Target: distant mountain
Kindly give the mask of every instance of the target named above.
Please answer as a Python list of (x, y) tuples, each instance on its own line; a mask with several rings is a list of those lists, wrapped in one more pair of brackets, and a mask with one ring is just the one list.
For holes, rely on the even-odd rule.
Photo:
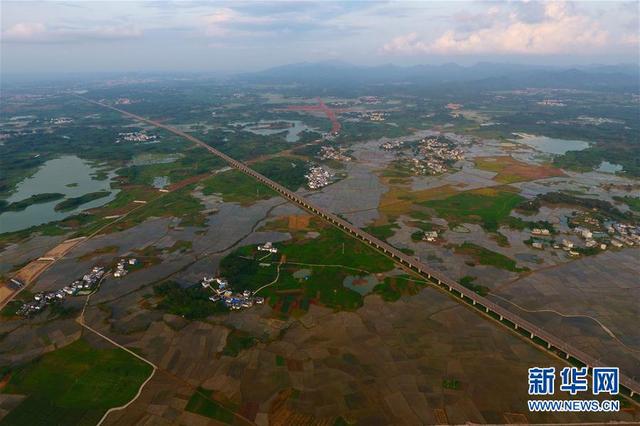
[(637, 65), (629, 64), (607, 66), (597, 65), (569, 68), (514, 64), (505, 64), (484, 62), (468, 67), (452, 63), (437, 65), (420, 65), (403, 67), (390, 64), (370, 67), (357, 66), (342, 62), (332, 62), (310, 63), (305, 62), (271, 68), (260, 72), (240, 74), (236, 77), (249, 83), (272, 84), (301, 84), (315, 86), (390, 84), (407, 84), (428, 86), (438, 84), (473, 82), (488, 87), (499, 85), (513, 87), (563, 87), (570, 88), (601, 87), (638, 88), (640, 80), (640, 70)]

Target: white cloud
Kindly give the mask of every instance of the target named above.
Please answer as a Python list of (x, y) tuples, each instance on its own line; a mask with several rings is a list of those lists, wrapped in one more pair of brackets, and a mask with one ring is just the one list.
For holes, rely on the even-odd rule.
[(12, 26), (6, 30), (2, 32), (2, 40), (26, 40), (41, 36), (45, 33), (46, 29), (44, 25), (40, 23), (35, 23), (26, 22), (22, 23), (18, 23)]
[(499, 13), (494, 6), (486, 12), (493, 18), (490, 26), (468, 31), (448, 30), (429, 40), (422, 39), (415, 31), (395, 38), (382, 46), (383, 53), (415, 54), (424, 53), (449, 55), (470, 54), (522, 54), (539, 55), (568, 53), (569, 54), (593, 54), (595, 50), (602, 50), (610, 44), (612, 38), (607, 30), (602, 29), (596, 20), (588, 16), (576, 13), (565, 2), (553, 2), (543, 3), (544, 9), (543, 17), (533, 22), (528, 22), (516, 13)]
[(1, 33), (1, 42), (26, 43), (59, 43), (80, 42), (89, 40), (93, 41), (108, 40), (117, 40), (135, 38), (142, 36), (142, 31), (136, 27), (130, 26), (100, 26), (92, 28), (64, 27), (49, 28), (44, 24), (36, 22), (22, 22), (12, 25)]
[(230, 8), (221, 8), (201, 18), (204, 25), (204, 34), (208, 36), (245, 36), (259, 31), (264, 25), (273, 24), (277, 20), (269, 15), (261, 16), (253, 16), (248, 14), (244, 14)]

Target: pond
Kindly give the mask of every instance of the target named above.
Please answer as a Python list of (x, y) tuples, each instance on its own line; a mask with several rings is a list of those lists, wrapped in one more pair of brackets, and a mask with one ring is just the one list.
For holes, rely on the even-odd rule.
[(177, 161), (184, 156), (180, 153), (172, 154), (146, 153), (143, 154), (138, 154), (131, 160), (130, 164), (136, 166), (141, 166), (157, 164), (165, 164)]
[(607, 162), (609, 161), (602, 161), (596, 171), (606, 173), (615, 173), (623, 170), (623, 166), (618, 164)]
[(155, 176), (153, 181), (152, 186), (157, 189), (163, 189), (167, 186), (169, 185), (169, 177), (167, 176), (157, 176), (156, 178)]
[(590, 146), (589, 142), (577, 140), (568, 140), (532, 135), (524, 133), (513, 133), (518, 139), (512, 139), (511, 141), (527, 145), (536, 150), (544, 153), (558, 155), (562, 155), (569, 151), (582, 151)]
[(261, 120), (258, 122), (237, 122), (229, 124), (232, 126), (242, 126), (242, 130), (248, 131), (255, 134), (266, 136), (283, 132), (287, 132), (285, 136), (285, 140), (292, 143), (298, 141), (302, 132), (312, 129), (301, 121), (295, 120)]
[(345, 278), (343, 282), (343, 286), (350, 289), (355, 291), (364, 296), (372, 291), (373, 289), (379, 282), (375, 275), (361, 276), (356, 276), (350, 275)]
[[(64, 198), (39, 204), (33, 204), (20, 211), (11, 211), (0, 214), (0, 233), (17, 231), (42, 224), (63, 219), (84, 210), (101, 206), (114, 199), (119, 190), (111, 190), (110, 183), (113, 173), (109, 173), (107, 179), (99, 180), (95, 176), (99, 170), (96, 166), (76, 156), (63, 156), (44, 163), (38, 171), (32, 176), (23, 180), (16, 186), (15, 190), (5, 201), (11, 203), (24, 200), (34, 195), (49, 193), (59, 193), (64, 194)], [(53, 208), (64, 199), (80, 196), (99, 191), (110, 191), (109, 195), (83, 204), (69, 211), (57, 211)]]

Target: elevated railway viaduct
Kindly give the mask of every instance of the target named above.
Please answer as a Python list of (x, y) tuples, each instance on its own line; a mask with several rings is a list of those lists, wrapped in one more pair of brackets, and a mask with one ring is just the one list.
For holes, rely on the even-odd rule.
[[(262, 183), (297, 205), (323, 219), (392, 259), (404, 268), (420, 276), (458, 301), (504, 326), (535, 345), (563, 359), (572, 365), (587, 366), (591, 374), (593, 367), (609, 367), (596, 359), (503, 307), (472, 291), (453, 280), (446, 277), (415, 258), (407, 255), (385, 242), (378, 239), (336, 215), (312, 203), (308, 200), (229, 156), (208, 145), (204, 141), (170, 126), (137, 115), (118, 108), (85, 98), (79, 98), (102, 107), (110, 109), (129, 117), (166, 130), (184, 138), (206, 149), (240, 171)], [(640, 383), (621, 373), (620, 378), (620, 392), (636, 402), (640, 402)]]

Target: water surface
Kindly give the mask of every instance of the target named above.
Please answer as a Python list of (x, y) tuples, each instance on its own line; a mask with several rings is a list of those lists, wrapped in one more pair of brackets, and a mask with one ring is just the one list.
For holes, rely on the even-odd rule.
[(602, 161), (599, 166), (596, 170), (597, 171), (605, 173), (615, 173), (623, 170), (623, 166), (618, 164), (607, 162), (609, 161)]
[[(231, 123), (232, 126), (243, 126), (243, 130), (256, 134), (265, 136), (279, 133), (286, 132), (285, 139), (288, 142), (296, 142), (299, 140), (301, 132), (312, 129), (301, 121), (297, 120), (262, 120), (258, 122), (241, 122)], [(271, 124), (275, 124), (277, 123), (288, 123), (291, 127), (277, 128), (273, 128), (267, 127)]]
[(582, 151), (590, 146), (589, 142), (577, 140), (569, 140), (546, 137), (547, 136), (539, 136), (522, 133), (514, 133), (517, 137), (516, 139), (512, 139), (511, 141), (528, 145), (538, 151), (549, 154), (562, 155), (569, 151)]
[[(99, 180), (94, 177), (99, 170), (89, 162), (75, 156), (63, 156), (44, 163), (34, 175), (21, 181), (10, 196), (4, 199), (9, 203), (23, 200), (33, 195), (45, 193), (63, 193), (66, 198), (40, 204), (34, 204), (21, 211), (13, 212), (7, 212), (0, 214), (0, 233), (17, 231), (53, 221), (61, 220), (84, 210), (101, 206), (112, 200), (119, 190), (111, 190), (110, 183), (113, 173), (109, 173), (107, 179)], [(88, 193), (107, 190), (112, 191), (110, 195), (84, 204), (73, 210), (63, 212), (54, 210), (55, 205), (68, 198), (78, 197)]]

